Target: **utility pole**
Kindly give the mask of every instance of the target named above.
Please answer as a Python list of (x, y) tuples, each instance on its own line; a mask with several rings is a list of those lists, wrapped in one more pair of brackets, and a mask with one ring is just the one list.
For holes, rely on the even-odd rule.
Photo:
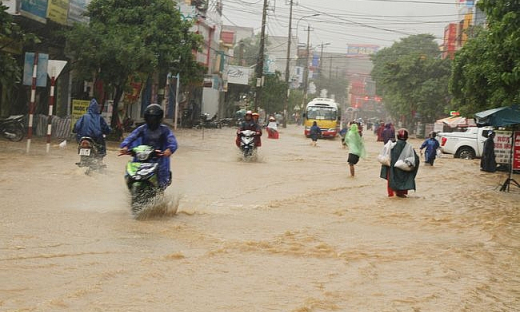
[(323, 64), (322, 66), (323, 61), (323, 57), (324, 43), (322, 42), (321, 46), (321, 50), (319, 62), (319, 81), (318, 96), (321, 96), (321, 92), (323, 89), (323, 85), (322, 87), (323, 81), (322, 74), (323, 72), (322, 67), (323, 69)]
[(264, 54), (265, 42), (265, 35), (266, 21), (268, 4), (268, 0), (264, 0), (262, 20), (261, 30), (260, 45), (258, 58), (256, 68), (256, 87), (255, 92), (256, 90), (254, 105), (254, 110), (258, 112), (258, 107), (260, 103), (263, 81)]
[(239, 66), (244, 66), (244, 44), (243, 40), (240, 40), (239, 45)]
[(304, 69), (304, 79), (303, 84), (304, 82), (304, 88), (303, 93), (304, 91), (302, 102), (302, 108), (304, 108), (306, 103), (307, 103), (307, 91), (308, 87), (309, 69), (309, 57), (310, 51), (309, 47), (310, 43), (310, 25), (308, 25), (307, 30), (307, 36), (306, 57), (306, 63)]
[(328, 75), (329, 85), (329, 89), (332, 84), (332, 80), (331, 82), (332, 76), (332, 56), (330, 56), (329, 61), (329, 71)]
[(290, 68), (291, 46), (291, 38), (292, 34), (291, 32), (292, 24), (293, 4), (293, 0), (290, 0), (290, 11), (288, 33), (287, 51), (287, 55), (285, 75), (285, 81), (287, 88), (286, 98), (285, 100), (284, 109), (283, 128), (287, 128), (287, 119), (288, 109), (290, 94), (290, 87), (289, 83), (290, 75)]

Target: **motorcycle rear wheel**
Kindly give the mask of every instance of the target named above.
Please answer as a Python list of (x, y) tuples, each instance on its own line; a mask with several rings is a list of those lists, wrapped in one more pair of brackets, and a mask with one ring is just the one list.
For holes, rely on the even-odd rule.
[(4, 132), (4, 136), (11, 141), (16, 142), (18, 142), (22, 140), (24, 136), (25, 132), (24, 126), (19, 123), (10, 123), (5, 127)]

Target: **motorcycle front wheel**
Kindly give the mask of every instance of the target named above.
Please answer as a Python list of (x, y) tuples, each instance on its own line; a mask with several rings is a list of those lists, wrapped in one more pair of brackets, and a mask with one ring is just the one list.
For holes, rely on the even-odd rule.
[(5, 127), (4, 132), (4, 136), (11, 141), (16, 142), (18, 142), (22, 140), (24, 136), (25, 132), (24, 126), (19, 123), (10, 123)]
[(134, 183), (130, 189), (131, 195), (131, 208), (133, 215), (137, 215), (155, 196), (155, 195), (152, 189), (146, 185), (139, 183), (140, 184)]

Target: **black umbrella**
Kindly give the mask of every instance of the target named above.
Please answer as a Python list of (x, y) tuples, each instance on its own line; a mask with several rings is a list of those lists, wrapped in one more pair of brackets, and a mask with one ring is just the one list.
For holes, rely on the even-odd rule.
[(512, 178), (513, 168), (513, 157), (514, 135), (516, 126), (520, 124), (520, 111), (519, 107), (515, 105), (510, 107), (502, 107), (488, 110), (481, 112), (475, 114), (475, 119), (478, 127), (486, 126), (501, 127), (512, 126), (511, 145), (509, 165), (510, 167), (509, 175), (500, 190), (502, 191), (509, 190), (510, 183), (513, 183), (520, 188), (520, 184)]

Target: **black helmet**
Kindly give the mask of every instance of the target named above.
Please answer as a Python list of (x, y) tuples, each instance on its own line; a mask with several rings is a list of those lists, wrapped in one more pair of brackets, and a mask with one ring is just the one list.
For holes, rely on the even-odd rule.
[(147, 125), (151, 130), (155, 130), (159, 127), (161, 123), (163, 118), (164, 112), (160, 105), (156, 104), (151, 104), (146, 107), (146, 108), (144, 112), (144, 118)]

